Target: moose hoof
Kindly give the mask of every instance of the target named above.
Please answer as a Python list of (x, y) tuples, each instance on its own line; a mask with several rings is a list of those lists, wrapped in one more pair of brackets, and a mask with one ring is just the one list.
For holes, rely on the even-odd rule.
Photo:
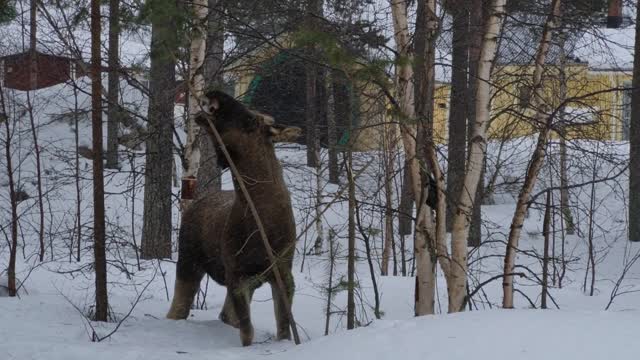
[(291, 335), (289, 331), (281, 331), (283, 332), (278, 332), (277, 337), (277, 339), (278, 341), (283, 340), (291, 340)]
[(247, 329), (242, 330), (240, 331), (240, 335), (242, 346), (250, 346), (252, 343), (254, 334), (254, 330), (252, 326)]
[(166, 316), (167, 319), (176, 320), (182, 320), (187, 318), (189, 314), (188, 308), (186, 311), (178, 309), (179, 310), (177, 310), (173, 308), (171, 309), (170, 309)]

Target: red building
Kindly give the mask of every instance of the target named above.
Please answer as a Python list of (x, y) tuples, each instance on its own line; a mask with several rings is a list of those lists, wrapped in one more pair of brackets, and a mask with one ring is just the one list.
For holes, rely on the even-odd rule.
[(82, 68), (76, 64), (76, 60), (68, 57), (45, 54), (40, 52), (36, 52), (36, 59), (37, 69), (35, 82), (31, 82), (31, 51), (0, 57), (0, 69), (2, 69), (2, 79), (5, 87), (23, 91), (40, 89), (67, 82), (73, 78), (81, 77), (86, 75)]

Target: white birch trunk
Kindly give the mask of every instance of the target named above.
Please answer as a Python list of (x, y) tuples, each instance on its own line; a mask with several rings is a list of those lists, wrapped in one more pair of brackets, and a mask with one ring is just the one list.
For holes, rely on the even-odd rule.
[(490, 85), (491, 71), (496, 56), (498, 35), (501, 30), (504, 17), (506, 0), (492, 0), (490, 14), (486, 22), (477, 74), (476, 100), (475, 107), (476, 115), (475, 122), (472, 126), (468, 160), (466, 166), (463, 182), (463, 186), (452, 223), (452, 262), (450, 266), (450, 272), (451, 278), (448, 285), (449, 297), (449, 312), (461, 311), (467, 293), (466, 288), (467, 258), (468, 253), (467, 240), (475, 195), (482, 171), (482, 166), (486, 149), (486, 130), (488, 125), (490, 113), (491, 83)]
[(515, 263), (515, 250), (517, 249), (530, 195), (534, 187), (540, 170), (544, 162), (546, 147), (553, 117), (543, 112), (542, 91), (542, 75), (551, 40), (552, 32), (556, 27), (560, 14), (561, 0), (553, 0), (550, 13), (544, 25), (542, 36), (536, 55), (532, 87), (532, 105), (536, 112), (535, 119), (539, 119), (540, 131), (536, 147), (530, 161), (523, 186), (520, 191), (509, 234), (504, 265), (503, 298), (503, 308), (513, 308), (513, 271)]
[[(203, 64), (205, 56), (206, 44), (206, 20), (208, 13), (208, 0), (193, 0), (191, 4), (194, 17), (194, 25), (191, 35), (189, 78), (189, 82), (188, 86), (189, 90), (188, 108), (189, 114), (186, 126), (187, 137), (185, 147), (185, 157), (186, 163), (183, 175), (183, 179), (197, 177), (198, 170), (200, 162), (200, 152), (196, 140), (199, 130), (199, 128), (195, 122), (195, 115), (201, 110), (198, 99), (202, 96), (204, 88)], [(188, 205), (192, 199), (183, 199), (183, 205)]]
[(414, 89), (412, 81), (414, 74), (412, 63), (413, 56), (409, 49), (411, 45), (407, 13), (407, 5), (405, 0), (391, 0), (395, 38), (399, 61), (396, 67), (396, 77), (397, 95), (402, 119), (400, 123), (401, 135), (409, 170), (413, 192), (417, 210), (414, 245), (417, 271), (416, 276), (415, 299), (415, 316), (434, 314), (435, 284), (435, 277), (433, 260), (427, 247), (429, 243), (429, 234), (433, 229), (433, 223), (430, 212), (423, 197), (423, 187), (420, 177), (420, 169), (416, 154), (416, 141), (417, 131), (415, 125), (411, 122), (415, 122)]

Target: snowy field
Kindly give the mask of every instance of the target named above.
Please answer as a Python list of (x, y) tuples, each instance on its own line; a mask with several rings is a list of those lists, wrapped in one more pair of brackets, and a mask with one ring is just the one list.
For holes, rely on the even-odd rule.
[[(264, 286), (257, 291), (251, 309), (256, 333), (254, 346), (242, 349), (237, 330), (217, 320), (226, 290), (204, 279), (196, 308), (188, 320), (172, 321), (164, 318), (172, 298), (175, 267), (174, 261), (141, 261), (139, 269), (132, 243), (139, 244), (141, 231), (143, 151), (122, 160), (124, 166), (118, 174), (110, 171), (106, 174), (108, 223), (109, 299), (114, 322), (96, 323), (85, 320), (93, 302), (93, 278), (91, 274), (91, 161), (81, 158), (82, 227), (81, 262), (75, 262), (75, 179), (73, 123), (52, 120), (51, 114), (62, 110), (44, 107), (38, 110), (47, 199), (46, 252), (44, 263), (37, 261), (37, 204), (34, 197), (20, 203), (21, 231), (18, 253), (18, 279), (23, 283), (19, 298), (0, 297), (0, 360), (53, 359), (253, 359), (260, 358), (283, 359), (572, 359), (635, 358), (640, 351), (640, 292), (640, 262), (635, 263), (640, 245), (626, 242), (625, 175), (596, 184), (593, 210), (590, 186), (572, 189), (571, 200), (578, 229), (577, 235), (554, 238), (554, 256), (565, 259), (565, 271), (559, 261), (552, 267), (549, 310), (539, 309), (542, 242), (542, 208), (533, 205), (523, 231), (517, 263), (526, 277), (516, 279), (516, 310), (499, 310), (502, 292), (500, 279), (484, 284), (471, 301), (472, 311), (451, 315), (446, 314), (446, 286), (441, 274), (438, 278), (438, 315), (413, 318), (413, 277), (378, 275), (382, 240), (380, 210), (363, 207), (363, 218), (373, 242), (374, 273), (380, 292), (381, 320), (375, 320), (373, 287), (362, 240), (358, 240), (358, 271), (357, 316), (361, 327), (352, 331), (345, 330), (346, 292), (340, 290), (330, 302), (329, 336), (324, 336), (327, 304), (326, 286), (329, 270), (327, 245), (320, 256), (307, 254), (315, 239), (314, 225), (299, 240), (294, 266), (296, 292), (293, 305), (303, 344), (274, 341), (275, 325), (270, 289)], [(493, 204), (483, 206), (483, 245), (470, 253), (470, 290), (501, 273), (506, 240), (518, 187), (532, 142), (530, 138), (500, 146), (490, 144), (487, 181), (497, 165), (502, 166)], [(591, 180), (595, 168), (597, 179), (611, 177), (621, 170), (629, 147), (625, 144), (597, 144), (573, 141), (570, 145), (570, 181), (577, 184)], [(315, 181), (312, 171), (304, 166), (305, 151), (294, 145), (278, 149), (291, 190), (299, 233), (308, 226), (312, 216)], [(35, 196), (33, 154), (27, 121), (21, 121), (12, 142), (14, 163), (20, 164), (20, 183), (26, 192)], [(333, 282), (346, 275), (346, 201), (336, 201), (323, 217), (325, 233), (330, 226), (336, 230), (338, 249)], [(359, 199), (364, 203), (385, 197), (376, 190), (381, 176), (376, 153), (358, 154), (358, 165), (371, 163), (358, 180)], [(4, 281), (9, 249), (4, 239), (10, 215), (4, 153), (0, 165), (0, 282)], [(591, 277), (586, 281), (589, 233), (593, 239), (596, 266), (593, 296), (589, 296)], [(80, 123), (80, 145), (90, 145), (90, 124), (86, 117)], [(548, 168), (542, 172), (538, 190), (559, 184)], [(333, 185), (324, 187), (325, 204), (330, 202), (342, 187)], [(179, 214), (174, 207), (174, 225), (177, 232)], [(226, 189), (231, 186), (228, 172), (223, 178)], [(59, 91), (71, 108), (69, 95)], [(554, 223), (559, 234), (560, 217)], [(545, 203), (542, 196), (535, 203)]]

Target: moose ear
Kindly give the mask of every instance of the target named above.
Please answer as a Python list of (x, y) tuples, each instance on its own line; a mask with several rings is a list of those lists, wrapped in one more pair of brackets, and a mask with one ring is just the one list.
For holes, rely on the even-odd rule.
[(275, 124), (275, 122), (274, 118), (268, 115), (259, 112), (254, 110), (250, 110), (250, 111), (255, 117), (259, 124), (259, 125), (263, 126), (261, 125), (271, 126)]
[(295, 142), (302, 133), (302, 129), (298, 127), (286, 127), (282, 125), (274, 125), (269, 127), (269, 131), (272, 137), (272, 140), (274, 143), (279, 142)]

